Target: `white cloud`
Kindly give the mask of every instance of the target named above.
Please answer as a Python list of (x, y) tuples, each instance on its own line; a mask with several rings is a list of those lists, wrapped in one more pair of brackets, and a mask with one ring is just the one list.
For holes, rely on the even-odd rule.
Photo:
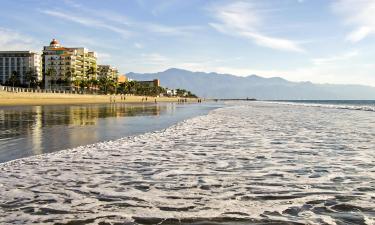
[(210, 23), (208, 24), (218, 31), (225, 34), (237, 36), (248, 39), (260, 46), (266, 47), (274, 49), (281, 50), (297, 52), (304, 52), (304, 50), (299, 44), (294, 41), (286, 39), (274, 37), (269, 36), (259, 31), (263, 25), (261, 17), (254, 5), (249, 2), (231, 2), (230, 4), (212, 7), (211, 11), (218, 22)]
[(110, 62), (112, 57), (111, 54), (104, 52), (97, 52), (97, 56), (99, 63), (106, 63)]
[[(135, 21), (131, 19), (124, 15), (118, 13), (114, 11), (109, 11), (102, 9), (98, 10), (89, 8), (86, 6), (74, 4), (71, 4), (69, 0), (65, 3), (70, 6), (78, 9), (89, 14), (95, 16), (95, 19), (84, 18), (72, 15), (63, 14), (60, 12), (45, 10), (46, 12), (50, 12), (53, 16), (57, 16), (66, 19), (70, 19), (71, 21), (79, 23), (83, 25), (89, 26), (106, 28), (113, 31), (129, 32), (122, 27), (125, 27), (130, 30), (137, 31), (144, 31), (153, 33), (157, 33), (161, 35), (174, 36), (184, 36), (189, 35), (195, 32), (201, 28), (198, 26), (170, 26), (152, 22), (145, 22)], [(166, 1), (165, 6), (172, 4), (172, 2)], [(104, 21), (109, 21), (106, 23), (102, 22)], [(112, 24), (117, 24), (117, 27)]]
[(120, 34), (122, 37), (126, 38), (130, 36), (131, 32), (121, 27), (114, 26), (110, 24), (103, 22), (103, 20), (99, 20), (91, 18), (79, 16), (76, 16), (71, 14), (67, 14), (67, 13), (54, 10), (41, 10), (41, 12), (47, 15), (70, 21), (76, 23), (83, 25), (87, 27), (95, 28), (104, 29)]
[(375, 1), (371, 0), (340, 0), (335, 2), (332, 6), (334, 12), (340, 15), (344, 18), (344, 23), (355, 27), (353, 31), (348, 34), (346, 38), (349, 41), (354, 42), (358, 42), (362, 40), (371, 35), (375, 34)]
[(191, 34), (199, 30), (201, 28), (198, 26), (168, 26), (159, 24), (151, 23), (139, 23), (139, 25), (142, 29), (142, 27), (148, 31), (150, 32), (157, 33), (164, 35), (177, 36), (186, 36)]
[(36, 41), (32, 38), (26, 35), (20, 33), (16, 31), (0, 27), (0, 49), (5, 51), (8, 50), (27, 50), (40, 51), (40, 47), (36, 47), (37, 45)]
[(155, 16), (156, 16), (163, 13), (168, 10), (169, 10), (177, 5), (181, 4), (182, 2), (178, 0), (165, 0), (163, 1), (158, 1), (158, 2), (155, 7), (151, 10), (151, 13)]
[(134, 43), (134, 47), (140, 49), (144, 48), (143, 44), (136, 42)]
[(169, 58), (158, 53), (143, 53), (145, 54), (141, 54), (141, 57), (142, 61), (147, 62), (147, 64), (165, 64), (169, 62), (170, 60)]
[(374, 32), (372, 28), (365, 26), (363, 26), (353, 31), (348, 35), (346, 39), (352, 42), (358, 42), (365, 38), (369, 35)]
[(337, 63), (338, 61), (342, 61), (351, 59), (359, 55), (359, 52), (355, 50), (356, 51), (353, 51), (347, 52), (341, 55), (337, 55), (323, 58), (318, 58), (312, 59), (313, 64), (315, 65), (319, 65), (328, 64)]

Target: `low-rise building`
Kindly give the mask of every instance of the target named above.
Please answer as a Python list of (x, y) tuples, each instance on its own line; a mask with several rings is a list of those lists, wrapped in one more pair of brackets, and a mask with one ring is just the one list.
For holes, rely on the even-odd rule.
[(17, 74), (17, 78), (21, 84), (28, 84), (27, 77), (26, 79), (26, 75), (30, 70), (37, 81), (41, 81), (42, 79), (41, 57), (39, 53), (34, 52), (30, 51), (0, 51), (0, 83), (3, 84), (9, 80), (13, 74)]
[(44, 46), (42, 59), (43, 63), (43, 72), (45, 83), (45, 87), (50, 87), (52, 83), (58, 80), (62, 81), (63, 80), (69, 83), (68, 86), (70, 86), (70, 83), (76, 80), (82, 80), (97, 79), (97, 54), (85, 48), (81, 47), (66, 47), (60, 46), (59, 42), (55, 39), (53, 39), (49, 46)]
[(166, 95), (169, 96), (176, 96), (177, 95), (177, 91), (174, 89), (168, 89), (167, 87), (166, 91)]
[(121, 84), (119, 83), (124, 83), (128, 81), (127, 76), (124, 74), (120, 75), (118, 77), (118, 83)]
[(151, 81), (136, 81), (139, 82), (141, 84), (151, 87), (158, 87), (160, 86), (160, 82), (159, 79), (155, 79)]

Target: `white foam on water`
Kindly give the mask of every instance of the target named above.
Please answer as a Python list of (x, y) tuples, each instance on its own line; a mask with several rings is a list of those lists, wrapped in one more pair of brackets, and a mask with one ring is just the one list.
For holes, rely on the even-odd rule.
[(375, 112), (375, 106), (373, 103), (372, 105), (370, 104), (367, 105), (363, 104), (358, 105), (350, 104), (331, 104), (325, 103), (327, 104), (317, 103), (295, 102), (279, 101), (278, 101), (263, 101), (263, 103), (279, 104), (286, 105), (295, 105), (300, 106), (325, 108), (338, 109), (357, 110), (366, 111)]
[(242, 102), (232, 106), (212, 111), (209, 115), (193, 118), (161, 131), (141, 135), (12, 161), (0, 165), (0, 224), (25, 224), (36, 223), (49, 224), (75, 222), (80, 221), (86, 224), (96, 224), (102, 221), (116, 222), (133, 221), (137, 224), (143, 224), (143, 220), (155, 218), (162, 224), (164, 219), (177, 219), (181, 222), (193, 218), (204, 218), (208, 220), (220, 218), (233, 219), (232, 224), (238, 219), (250, 219), (244, 225), (254, 221), (287, 223), (318, 224), (341, 224), (346, 223), (361, 224), (372, 224), (375, 213), (374, 189), (375, 185), (375, 119), (362, 111), (343, 110), (339, 112), (323, 108), (317, 110), (312, 107), (298, 107), (286, 104), (254, 103)]

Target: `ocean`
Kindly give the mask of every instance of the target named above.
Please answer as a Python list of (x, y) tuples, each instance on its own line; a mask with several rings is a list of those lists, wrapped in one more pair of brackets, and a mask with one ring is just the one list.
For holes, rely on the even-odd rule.
[(105, 141), (118, 139), (124, 137), (138, 135), (147, 132), (164, 129), (180, 121), (197, 116), (206, 114), (211, 110), (222, 106), (219, 104), (189, 104), (163, 103), (131, 104), (120, 103), (116, 104), (101, 104), (67, 105), (27, 106), (0, 107), (0, 163), (25, 157), (59, 151), (61, 150)]
[(225, 107), (213, 110), (207, 115), (202, 115), (182, 121), (162, 130), (144, 133), (139, 135), (16, 160), (0, 164), (0, 224), (175, 224), (327, 224), (375, 224), (375, 118), (373, 102), (332, 102), (228, 102)]

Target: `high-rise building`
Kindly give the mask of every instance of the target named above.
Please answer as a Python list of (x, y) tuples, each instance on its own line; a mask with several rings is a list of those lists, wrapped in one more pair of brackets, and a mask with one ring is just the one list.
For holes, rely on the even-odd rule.
[(53, 39), (49, 46), (45, 46), (43, 50), (43, 54), (42, 58), (43, 62), (43, 72), (45, 83), (46, 88), (51, 86), (63, 83), (65, 87), (66, 86), (71, 86), (71, 83), (77, 80), (88, 80), (93, 78), (97, 79), (97, 54), (88, 50), (88, 49), (81, 47), (66, 47), (60, 46), (59, 42), (55, 39)]
[(42, 76), (41, 59), (40, 54), (35, 52), (29, 51), (0, 51), (0, 83), (3, 84), (8, 81), (12, 74), (16, 74), (17, 78), (21, 84), (28, 84), (28, 79), (27, 81), (26, 74), (31, 70), (37, 81), (42, 81)]
[(117, 80), (119, 75), (118, 69), (115, 68), (109, 65), (98, 65), (98, 71), (97, 76), (98, 74), (98, 79), (105, 78), (106, 78), (118, 81)]

